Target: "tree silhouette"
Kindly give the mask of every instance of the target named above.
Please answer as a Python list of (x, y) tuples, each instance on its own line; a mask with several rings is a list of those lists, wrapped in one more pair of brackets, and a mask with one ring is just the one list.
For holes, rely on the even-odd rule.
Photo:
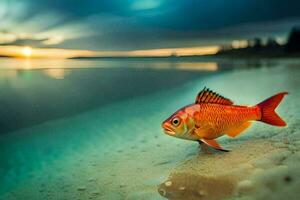
[(298, 27), (299, 28), (294, 27), (291, 32), (289, 36), (288, 41), (286, 47), (286, 51), (290, 53), (296, 52), (300, 52), (300, 28)]
[(280, 46), (274, 38), (270, 37), (271, 38), (268, 38), (266, 45), (267, 48), (276, 48)]
[(258, 49), (260, 49), (262, 46), (262, 42), (260, 38), (255, 38), (253, 42), (253, 48)]

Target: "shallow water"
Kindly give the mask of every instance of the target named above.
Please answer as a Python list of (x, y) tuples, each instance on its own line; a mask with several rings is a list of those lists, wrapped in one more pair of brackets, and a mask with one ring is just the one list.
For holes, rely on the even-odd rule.
[[(161, 90), (166, 90), (180, 86), (184, 82), (210, 75), (213, 72), (197, 72), (169, 70), (137, 69), (129, 69), (124, 67), (113, 69), (108, 68), (96, 69), (70, 69), (22, 70), (18, 70), (14, 76), (8, 77), (0, 77), (1, 105), (0, 112), (5, 114), (0, 116), (0, 134), (20, 128), (38, 124), (53, 119), (72, 116), (84, 112), (105, 106), (125, 99), (141, 96)], [(5, 70), (4, 74), (11, 71)], [(58, 74), (57, 77), (52, 77)]]
[[(195, 180), (204, 175), (199, 172), (205, 166), (212, 169), (207, 175), (218, 176), (219, 168), (210, 166), (222, 165), (222, 158), (228, 166), (220, 174), (220, 181), (232, 168), (231, 163), (245, 163), (256, 158), (264, 158), (268, 152), (277, 152), (277, 148), (267, 143), (283, 130), (297, 130), (292, 133), (294, 140), (299, 136), (297, 124), (299, 125), (299, 106), (295, 100), (299, 95), (298, 88), (300, 71), (297, 67), (298, 60), (242, 61), (218, 60), (214, 62), (209, 60), (159, 61), (148, 60), (134, 61), (125, 61), (111, 60), (103, 62), (97, 61), (61, 61), (57, 62), (27, 61), (5, 60), (0, 68), (1, 113), (0, 122), (0, 199), (164, 199), (158, 191), (159, 185), (170, 177), (180, 176), (177, 180), (182, 181), (180, 174), (189, 173), (186, 177), (197, 176)], [(282, 90), (288, 90), (292, 95), (277, 111), (288, 121), (289, 129), (279, 129), (261, 124), (257, 124), (234, 142), (226, 138), (221, 138), (222, 143), (234, 150), (235, 154), (224, 154), (215, 152), (214, 156), (201, 155), (195, 143), (172, 138), (163, 134), (160, 127), (161, 121), (178, 108), (192, 102), (197, 93), (205, 85), (240, 104), (254, 104)], [(256, 156), (246, 154), (250, 148), (262, 149)], [(182, 194), (172, 187), (171, 197), (179, 199)], [(255, 142), (256, 146), (251, 144), (251, 140)], [(194, 192), (192, 187), (188, 191)], [(252, 172), (252, 168), (246, 169)]]

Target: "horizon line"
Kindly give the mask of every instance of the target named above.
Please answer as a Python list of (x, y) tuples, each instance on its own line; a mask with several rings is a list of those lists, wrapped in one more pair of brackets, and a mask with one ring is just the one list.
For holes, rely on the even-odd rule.
[(216, 45), (208, 46), (184, 47), (174, 48), (166, 48), (152, 49), (136, 50), (116, 51), (86, 50), (76, 49), (54, 48), (38, 48), (27, 46), (8, 46), (0, 45), (0, 57), (28, 58), (60, 58), (65, 59), (77, 57), (91, 58), (94, 57), (154, 57), (189, 56), (196, 56), (211, 55), (215, 54), (220, 50), (220, 46)]

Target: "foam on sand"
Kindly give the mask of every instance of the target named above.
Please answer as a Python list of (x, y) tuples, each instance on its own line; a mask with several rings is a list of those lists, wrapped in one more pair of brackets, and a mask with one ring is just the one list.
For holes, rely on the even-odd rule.
[[(197, 184), (218, 182), (218, 188), (226, 190), (226, 196), (233, 198), (241, 198), (280, 199), (285, 195), (289, 195), (290, 199), (296, 199), (296, 190), (300, 187), (299, 174), (300, 161), (299, 157), (300, 141), (299, 126), (300, 122), (299, 101), (300, 70), (296, 68), (285, 68), (280, 66), (275, 68), (266, 68), (235, 71), (215, 76), (207, 79), (190, 82), (179, 88), (117, 103), (73, 117), (49, 122), (38, 126), (18, 131), (0, 138), (0, 157), (1, 161), (0, 182), (5, 186), (0, 188), (0, 199), (163, 199), (163, 195), (177, 200), (184, 191), (192, 200)], [(218, 140), (224, 147), (233, 150), (229, 153), (219, 152), (209, 155), (205, 155), (199, 152), (197, 143), (178, 139), (164, 135), (159, 124), (171, 113), (180, 107), (193, 102), (196, 94), (204, 85), (231, 99), (238, 104), (255, 104), (281, 91), (287, 91), (291, 93), (282, 102), (277, 111), (288, 124), (285, 128), (274, 127), (257, 122), (248, 130), (235, 139), (223, 137)], [(202, 191), (197, 188), (197, 195), (202, 195), (203, 199), (224, 198), (220, 191), (211, 196), (211, 188), (203, 187)], [(191, 177), (196, 177), (192, 183), (188, 181)], [(225, 183), (230, 182), (230, 187)]]

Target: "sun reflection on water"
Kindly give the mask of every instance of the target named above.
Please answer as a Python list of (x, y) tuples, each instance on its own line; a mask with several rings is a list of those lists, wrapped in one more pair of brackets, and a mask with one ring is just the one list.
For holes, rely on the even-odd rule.
[(134, 60), (123, 59), (93, 60), (86, 60), (64, 59), (37, 59), (27, 58), (25, 59), (2, 59), (0, 70), (10, 69), (29, 70), (40, 69), (44, 69), (46, 74), (53, 77), (63, 77), (65, 74), (64, 69), (72, 69), (95, 68), (113, 68), (142, 69), (165, 70), (173, 70), (196, 71), (217, 71), (219, 68), (217, 62), (193, 61), (162, 60), (158, 59)]
[(57, 69), (45, 69), (44, 68), (43, 73), (46, 75), (52, 78), (57, 79), (64, 79), (66, 75), (70, 74), (69, 73), (68, 71), (64, 69), (59, 68)]

